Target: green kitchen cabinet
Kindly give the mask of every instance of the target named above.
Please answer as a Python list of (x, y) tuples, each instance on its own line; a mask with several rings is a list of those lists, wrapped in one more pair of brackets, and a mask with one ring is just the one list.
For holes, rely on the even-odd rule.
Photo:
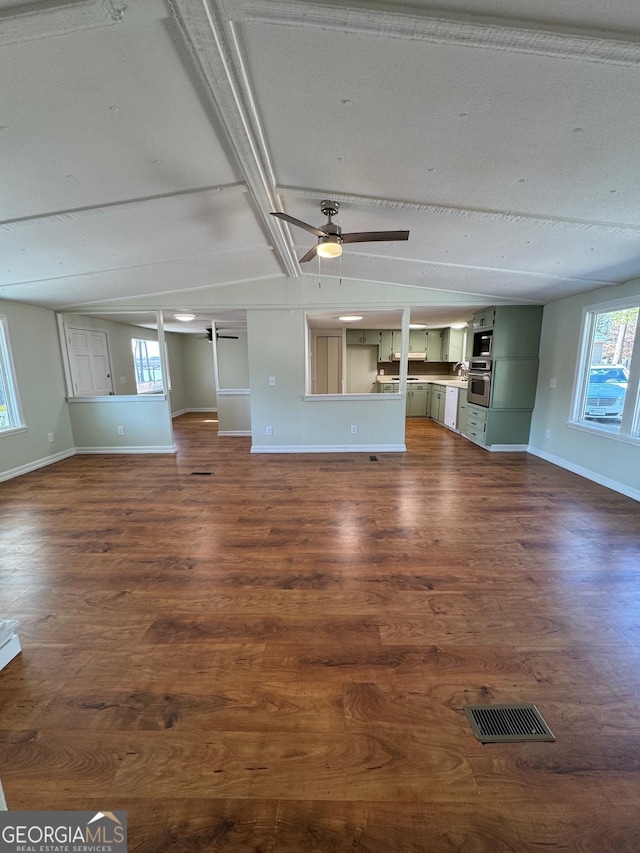
[(492, 328), (494, 325), (496, 317), (496, 310), (494, 307), (490, 307), (478, 312), (474, 313), (471, 323), (472, 330), (478, 330), (488, 328)]
[(409, 332), (409, 352), (418, 353), (426, 353), (427, 349), (427, 331), (423, 329), (411, 329)]
[(437, 329), (427, 331), (426, 352), (426, 362), (442, 362), (442, 330)]
[(399, 383), (387, 382), (379, 382), (378, 385), (378, 393), (398, 393), (399, 389)]
[(391, 362), (393, 357), (393, 330), (380, 330), (380, 336), (378, 358), (378, 362)]
[(538, 358), (539, 352), (539, 345), (543, 311), (542, 306), (498, 306), (494, 309), (495, 317), (493, 334), (492, 359), (507, 358)]
[(465, 430), (467, 414), (467, 408), (468, 404), (467, 401), (466, 388), (462, 388), (459, 390), (458, 401), (457, 428), (459, 432), (464, 434)]
[(420, 416), (425, 417), (427, 414), (428, 383), (416, 383), (407, 386), (406, 413), (408, 417)]
[(379, 346), (380, 342), (381, 334), (380, 330), (362, 329), (355, 329), (351, 328), (346, 330), (346, 341), (347, 345), (372, 345)]
[(528, 445), (531, 415), (531, 410), (514, 410), (498, 411), (468, 404), (466, 421), (463, 433), (469, 439), (482, 446), (500, 445), (504, 446), (513, 445), (518, 448)]
[(479, 331), (486, 330), (486, 336), (491, 338), (491, 388), (488, 408), (468, 404), (463, 435), (482, 446), (517, 450), (528, 446), (532, 410), (534, 405), (537, 385), (539, 344), (543, 310), (541, 306), (525, 306), (496, 306), (475, 314), (469, 328), (469, 344), (472, 348), (474, 335)]
[(464, 329), (445, 328), (442, 333), (442, 347), (441, 360), (444, 362), (451, 362), (455, 363), (463, 361)]
[(493, 367), (491, 385), (490, 405), (491, 409), (533, 409), (536, 393), (538, 369), (538, 359), (499, 358), (493, 360)]
[(433, 383), (431, 391), (431, 401), (429, 413), (429, 416), (440, 423), (444, 423), (446, 396), (446, 386)]

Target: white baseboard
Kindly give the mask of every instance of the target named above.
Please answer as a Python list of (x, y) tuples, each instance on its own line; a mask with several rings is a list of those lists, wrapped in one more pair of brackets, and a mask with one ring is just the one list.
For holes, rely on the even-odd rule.
[(70, 457), (76, 454), (76, 449), (70, 449), (31, 462), (24, 465), (0, 473), (0, 482), (14, 478)]
[(370, 446), (362, 445), (332, 445), (324, 446), (320, 445), (268, 446), (253, 445), (251, 448), (251, 453), (367, 453), (371, 454), (382, 453), (399, 453), (406, 452), (406, 447), (403, 443), (398, 445), (374, 445)]
[(232, 430), (228, 430), (222, 431), (218, 430), (218, 436), (232, 436), (251, 437), (253, 433), (249, 430), (238, 430), (236, 431)]
[(576, 465), (564, 459), (545, 452), (529, 445), (528, 450), (529, 453), (553, 464), (570, 471), (591, 481), (638, 501), (640, 501), (640, 490), (635, 489), (578, 465)]
[(75, 451), (78, 455), (99, 454), (112, 454), (116, 455), (125, 454), (175, 454), (178, 448), (174, 445), (168, 446), (115, 446), (93, 447), (77, 447)]
[(189, 413), (217, 413), (217, 408), (185, 408), (174, 412), (173, 411), (171, 417), (173, 418)]
[(504, 444), (496, 444), (485, 447), (491, 452), (528, 452), (528, 445)]

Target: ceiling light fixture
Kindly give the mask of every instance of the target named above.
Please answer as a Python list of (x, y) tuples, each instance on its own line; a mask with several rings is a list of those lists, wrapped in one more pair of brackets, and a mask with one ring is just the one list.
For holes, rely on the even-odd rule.
[(182, 322), (188, 322), (192, 321), (196, 318), (196, 314), (186, 313), (179, 313), (174, 315), (175, 319)]
[(467, 323), (458, 323), (456, 324), (452, 324), (451, 327), (453, 329), (462, 329), (467, 327)]
[(341, 316), (338, 318), (340, 321), (347, 322), (354, 322), (359, 321), (363, 319), (363, 316), (357, 315), (344, 315), (346, 316)]
[(409, 327), (411, 329), (415, 329), (422, 330), (426, 328), (426, 324), (410, 324)]
[(339, 235), (332, 235), (328, 237), (320, 238), (317, 248), (317, 254), (324, 258), (336, 258), (341, 256), (343, 250)]

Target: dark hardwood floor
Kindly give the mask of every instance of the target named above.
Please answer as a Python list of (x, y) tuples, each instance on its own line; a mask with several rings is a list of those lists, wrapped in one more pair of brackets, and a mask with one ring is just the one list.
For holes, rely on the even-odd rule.
[[(77, 456), (0, 485), (0, 617), (19, 619), (23, 653), (0, 673), (0, 775), (9, 808), (127, 810), (130, 852), (153, 853), (213, 851), (409, 853), (413, 851), (479, 853), (555, 850), (600, 853), (640, 852), (640, 504), (526, 454), (489, 454), (428, 420), (408, 421), (406, 455), (249, 455), (250, 439), (218, 437), (210, 415), (192, 414), (175, 419), (178, 456)], [(461, 710), (466, 703), (535, 702), (555, 734), (556, 742), (480, 745)]]

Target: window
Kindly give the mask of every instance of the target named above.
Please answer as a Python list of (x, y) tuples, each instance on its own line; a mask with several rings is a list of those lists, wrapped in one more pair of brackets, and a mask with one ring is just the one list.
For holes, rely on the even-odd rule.
[(0, 316), (0, 433), (24, 427), (17, 391), (15, 375), (10, 347), (7, 320), (5, 316)]
[(574, 422), (592, 429), (628, 437), (638, 437), (638, 382), (640, 374), (640, 345), (636, 346), (639, 307), (637, 297), (634, 304), (619, 303), (592, 307), (585, 312), (584, 342), (574, 403)]
[(160, 349), (158, 341), (133, 338), (132, 343), (137, 391), (138, 394), (145, 394), (163, 391), (163, 382)]

